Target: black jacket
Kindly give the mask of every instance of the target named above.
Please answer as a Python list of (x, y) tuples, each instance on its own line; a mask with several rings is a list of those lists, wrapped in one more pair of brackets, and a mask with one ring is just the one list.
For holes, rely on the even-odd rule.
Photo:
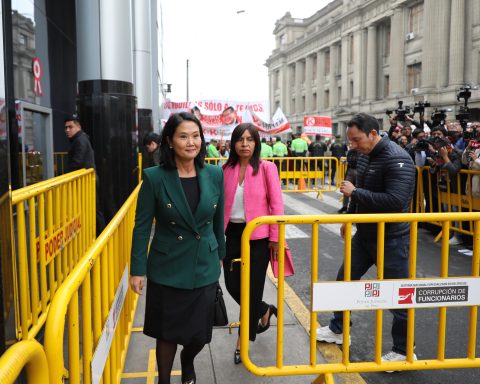
[[(357, 162), (356, 189), (352, 196), (348, 211), (348, 213), (406, 213), (410, 211), (410, 205), (414, 191), (416, 170), (411, 158), (405, 150), (384, 136), (378, 143), (368, 156), (364, 155), (359, 155)], [(409, 233), (409, 223), (386, 223), (385, 232), (385, 238), (395, 238)], [(377, 224), (357, 224), (357, 231), (362, 238), (376, 239)]]
[(70, 172), (84, 168), (88, 169), (91, 168), (95, 168), (94, 153), (90, 142), (89, 137), (83, 130), (81, 130), (70, 139), (71, 147), (68, 153), (68, 169)]

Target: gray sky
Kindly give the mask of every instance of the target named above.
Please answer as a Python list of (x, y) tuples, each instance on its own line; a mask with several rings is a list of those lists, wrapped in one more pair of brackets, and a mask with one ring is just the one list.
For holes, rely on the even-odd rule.
[[(274, 48), (275, 42), (273, 32), (276, 21), (289, 11), (294, 18), (307, 18), (327, 4), (332, 0), (244, 0), (240, 1), (220, 0), (160, 0), (163, 11), (163, 47), (164, 77), (163, 82), (172, 84), (171, 100), (180, 101), (186, 100), (186, 60), (189, 59), (189, 100), (212, 99), (247, 101), (259, 101), (268, 100), (268, 73), (264, 63)], [(246, 12), (236, 13), (242, 9)]]

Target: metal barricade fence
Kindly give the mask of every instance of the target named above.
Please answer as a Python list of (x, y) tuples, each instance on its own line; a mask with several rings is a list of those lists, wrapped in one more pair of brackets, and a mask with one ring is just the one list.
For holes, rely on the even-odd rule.
[[(278, 170), (283, 192), (332, 192), (338, 189), (345, 173), (345, 168), (343, 162), (334, 157), (274, 157), (261, 159), (264, 161), (271, 161), (276, 165)], [(207, 158), (206, 162), (210, 164), (219, 165), (224, 165), (228, 158)], [(335, 176), (333, 184), (332, 181), (332, 176)]]
[[(441, 242), (440, 271), (437, 281), (440, 285), (449, 283), (449, 253), (448, 234), (451, 228), (449, 222), (465, 220), (474, 222), (474, 240), (472, 266), (470, 278), (478, 282), (480, 274), (480, 213), (379, 214), (326, 215), (316, 216), (267, 216), (257, 218), (248, 223), (242, 235), (241, 272), (241, 309), (240, 313), (241, 331), (241, 358), (244, 365), (253, 374), (261, 376), (285, 376), (319, 374), (325, 375), (326, 382), (333, 383), (333, 373), (341, 373), (416, 370), (456, 368), (480, 368), (480, 358), (476, 357), (477, 341), (478, 304), (463, 304), (469, 310), (469, 327), (464, 357), (449, 358), (445, 357), (447, 307), (440, 304), (429, 306), (439, 307), (438, 324), (438, 345), (435, 358), (424, 360), (413, 360), (415, 320), (415, 308), (408, 306), (408, 317), (406, 361), (382, 362), (382, 321), (383, 309), (376, 309), (376, 325), (373, 361), (355, 362), (350, 360), (350, 309), (343, 310), (343, 338), (342, 361), (329, 364), (316, 364), (316, 339), (317, 313), (311, 310), (310, 323), (310, 347), (309, 362), (305, 364), (285, 365), (283, 360), (284, 312), (284, 253), (285, 225), (294, 224), (306, 224), (312, 226), (311, 249), (311, 301), (314, 302), (313, 289), (318, 282), (319, 226), (329, 224), (345, 224), (344, 267), (344, 282), (337, 282), (333, 284), (351, 284), (351, 271), (352, 223), (371, 223), (377, 225), (377, 280), (363, 281), (361, 283), (375, 282), (385, 284), (397, 281), (415, 283), (420, 283), (427, 280), (417, 279), (417, 230), (419, 221), (441, 222), (444, 235)], [(249, 358), (249, 331), (250, 259), (250, 237), (255, 228), (266, 224), (279, 225), (279, 260), (278, 297), (276, 365), (265, 367), (256, 366)], [(409, 277), (401, 280), (384, 280), (384, 247), (385, 225), (394, 222), (410, 222)], [(329, 307), (317, 310), (330, 311)], [(469, 279), (463, 276), (458, 279)]]
[[(51, 384), (61, 384), (66, 377), (71, 384), (86, 383), (119, 383), (126, 356), (138, 296), (128, 289), (128, 276), (132, 235), (134, 225), (136, 203), (140, 186), (138, 185), (102, 233), (84, 255), (75, 268), (58, 290), (53, 300), (47, 319), (45, 335), (45, 349), (49, 367)], [(64, 369), (64, 355), (68, 355), (68, 363)], [(64, 351), (64, 345), (68, 345), (68, 351)], [(67, 321), (67, 335), (64, 334)]]
[[(480, 171), (468, 170), (462, 170), (454, 176), (450, 176), (446, 170), (442, 170), (438, 173), (432, 174), (429, 166), (425, 167), (417, 167), (417, 186), (414, 200), (412, 206), (412, 212), (426, 213), (443, 212), (471, 212), (480, 211), (480, 196), (476, 196), (472, 191), (472, 184), (478, 182), (477, 178), (480, 178)], [(464, 222), (463, 226), (458, 222), (452, 222), (450, 229), (455, 232), (473, 236), (473, 222)], [(431, 222), (431, 224), (438, 226), (440, 230), (442, 223), (438, 222)]]
[(47, 360), (43, 347), (36, 340), (25, 340), (17, 343), (10, 347), (0, 358), (0, 383), (5, 384), (14, 384), (24, 368), (26, 368), (26, 378), (28, 384), (49, 384), (49, 376)]
[(77, 171), (44, 181), (12, 192), (13, 217), (16, 229), (15, 240), (16, 255), (13, 260), (16, 334), (18, 340), (33, 338), (44, 325), (49, 307), (58, 287), (73, 269), (80, 256), (84, 254), (95, 238), (95, 173), (92, 169)]
[(55, 176), (63, 175), (65, 173), (66, 169), (65, 165), (66, 163), (66, 159), (68, 155), (68, 152), (54, 152), (54, 172)]

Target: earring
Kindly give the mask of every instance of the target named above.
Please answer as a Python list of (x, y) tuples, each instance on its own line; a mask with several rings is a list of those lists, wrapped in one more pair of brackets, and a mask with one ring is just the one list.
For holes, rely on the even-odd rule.
[(168, 147), (171, 149), (173, 149), (173, 146)]

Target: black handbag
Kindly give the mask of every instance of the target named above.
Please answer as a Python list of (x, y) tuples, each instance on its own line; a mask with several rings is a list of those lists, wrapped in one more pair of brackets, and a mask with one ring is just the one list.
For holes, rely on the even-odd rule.
[(220, 284), (218, 284), (216, 290), (216, 295), (214, 305), (214, 320), (213, 325), (216, 326), (224, 326), (228, 324), (228, 317), (226, 308), (225, 303), (223, 297), (223, 293)]

